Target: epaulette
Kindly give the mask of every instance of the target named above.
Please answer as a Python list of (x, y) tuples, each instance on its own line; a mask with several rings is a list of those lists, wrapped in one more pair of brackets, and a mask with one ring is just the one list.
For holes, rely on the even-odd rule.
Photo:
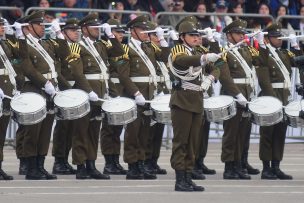
[(252, 56), (259, 56), (259, 51), (255, 48), (252, 46), (248, 46), (250, 52)]
[(295, 54), (292, 52), (288, 50), (287, 51), (287, 52), (290, 58), (291, 56), (291, 58), (295, 57)]
[(171, 51), (172, 61), (174, 61), (177, 56), (182, 55), (188, 55), (188, 54), (185, 47), (183, 45), (177, 44), (179, 45), (175, 45), (172, 49)]
[(153, 48), (155, 51), (156, 52), (161, 52), (161, 50), (155, 43), (151, 42), (151, 44)]
[(129, 49), (130, 49), (128, 45), (126, 44), (122, 44), (123, 50), (124, 48), (124, 53), (122, 57), (122, 59), (129, 59)]
[[(228, 52), (223, 53), (225, 54), (222, 54), (222, 58), (226, 63), (227, 61), (227, 56)], [(223, 47), (220, 47), (221, 52), (224, 52), (225, 50)]]
[(15, 43), (8, 39), (7, 38), (7, 42), (14, 48), (20, 49), (19, 48), (19, 43), (17, 40)]
[(51, 39), (48, 39), (55, 45), (53, 46), (59, 47), (59, 45), (55, 40)]
[(112, 43), (108, 40), (109, 41), (101, 40), (102, 43), (106, 45), (105, 46), (108, 48), (111, 48), (112, 47)]
[(201, 45), (200, 45), (195, 48), (197, 48), (199, 52), (206, 53), (210, 52), (209, 51), (207, 48)]
[(72, 43), (69, 45), (70, 49), (70, 54), (66, 59), (68, 62), (69, 63), (73, 61), (78, 60), (80, 58), (80, 54), (81, 48), (79, 44), (77, 43)]

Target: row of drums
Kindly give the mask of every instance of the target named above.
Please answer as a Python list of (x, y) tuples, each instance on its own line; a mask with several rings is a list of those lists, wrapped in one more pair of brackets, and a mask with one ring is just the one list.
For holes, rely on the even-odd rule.
[[(285, 106), (283, 106), (281, 101), (274, 97), (266, 96), (261, 96), (248, 103), (248, 107), (252, 122), (261, 126), (269, 126), (280, 122), (283, 120), (289, 125), (293, 127), (304, 127), (304, 121), (301, 115), (304, 105), (304, 101), (294, 101)], [(17, 123), (25, 125), (31, 125), (42, 121), (46, 116), (47, 111), (46, 104), (46, 100), (39, 94), (28, 92), (14, 97), (11, 101), (11, 111), (12, 117)], [(54, 98), (55, 110), (56, 119), (63, 120), (72, 120), (80, 118), (88, 114), (90, 110), (90, 105), (88, 95), (86, 92), (76, 89), (72, 89), (58, 92)], [(125, 125), (133, 121), (137, 118), (137, 110), (135, 101), (129, 98), (121, 97), (105, 100), (102, 105), (102, 113), (110, 125)], [(231, 96), (220, 95), (204, 99), (204, 105), (205, 115), (208, 121), (213, 122), (221, 122), (229, 119), (236, 115), (236, 103)], [(150, 104), (152, 118), (158, 123), (171, 124), (171, 114), (169, 106), (170, 94), (155, 97), (152, 101), (148, 101)], [(0, 107), (0, 117), (2, 109)]]

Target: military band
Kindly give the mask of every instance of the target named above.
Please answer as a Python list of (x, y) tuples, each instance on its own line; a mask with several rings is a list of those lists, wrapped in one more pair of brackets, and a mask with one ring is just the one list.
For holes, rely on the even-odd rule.
[[(152, 104), (167, 95), (171, 95), (169, 104), (171, 116), (167, 123), (172, 123), (173, 131), (171, 165), (176, 174), (175, 191), (204, 191), (203, 186), (198, 186), (191, 180), (204, 178), (217, 172), (207, 167), (204, 160), (207, 153), (211, 121), (204, 109), (204, 103), (214, 96), (212, 85), (218, 81), (222, 84), (220, 95), (230, 96), (236, 113), (223, 121), (223, 129), (221, 161), (225, 164), (223, 179), (251, 179), (251, 175), (256, 175), (261, 172), (248, 162), (250, 137), (252, 122), (250, 105), (259, 97), (268, 96), (276, 98), (285, 106), (290, 102), (291, 76), (291, 67), (297, 66), (293, 57), (304, 55), (297, 43), (296, 35), (290, 35), (291, 50), (281, 49), (282, 41), (281, 24), (274, 23), (263, 30), (248, 34), (245, 21), (237, 20), (227, 25), (220, 34), (209, 28), (202, 28), (196, 17), (192, 16), (186, 17), (179, 22), (174, 30), (167, 31), (151, 21), (144, 15), (136, 17), (124, 26), (114, 19), (110, 19), (102, 25), (97, 13), (90, 13), (82, 19), (70, 18), (62, 26), (55, 19), (48, 29), (51, 33), (47, 39), (43, 38), (45, 33), (44, 11), (37, 11), (19, 19), (14, 25), (10, 26), (5, 19), (0, 18), (0, 179), (12, 181), (13, 177), (5, 173), (2, 168), (4, 141), (10, 118), (20, 123), (16, 133), (16, 156), (20, 160), (19, 174), (30, 180), (42, 180), (57, 179), (57, 175), (75, 174), (76, 179), (110, 179), (110, 175), (125, 175), (127, 179), (156, 179), (158, 174), (167, 174), (167, 171), (158, 165), (164, 132), (165, 124), (156, 120)], [(260, 142), (259, 157), (263, 165), (260, 179), (292, 179), (292, 176), (285, 173), (279, 168), (283, 158), (286, 133), (288, 124), (282, 119), (278, 122), (260, 126)], [(12, 103), (26, 93), (35, 93), (45, 101), (46, 112), (39, 121), (28, 124), (21, 122), (12, 113)], [(61, 95), (66, 90), (82, 90), (85, 94), (88, 102), (86, 114), (70, 119), (60, 117), (54, 101), (57, 95)], [(111, 123), (110, 117), (102, 107), (107, 102), (115, 101), (120, 98), (128, 98), (133, 102), (136, 113), (133, 120), (122, 124)], [(52, 154), (55, 159), (52, 172), (48, 172), (44, 167), (50, 144), (54, 124)], [(96, 166), (99, 143), (105, 163), (102, 173)], [(250, 41), (245, 39), (245, 35), (258, 41), (259, 48), (251, 46)], [(120, 157), (123, 148), (123, 161), (128, 164), (128, 171), (121, 165)], [(128, 43), (124, 44), (124, 37), (128, 34), (126, 27), (130, 32)], [(72, 158), (72, 164), (77, 166), (76, 170), (69, 162), (70, 153)], [(227, 44), (220, 42), (219, 38), (226, 38)], [(173, 47), (164, 37), (174, 41)], [(122, 147), (121, 135), (125, 139)], [(261, 90), (257, 92), (258, 84)], [(21, 105), (25, 101), (18, 101)]]

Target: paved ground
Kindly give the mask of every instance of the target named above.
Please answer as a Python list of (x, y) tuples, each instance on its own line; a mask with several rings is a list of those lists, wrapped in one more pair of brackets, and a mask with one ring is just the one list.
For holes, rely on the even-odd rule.
[[(147, 181), (127, 181), (124, 176), (112, 176), (112, 179), (108, 181), (101, 181), (91, 180), (81, 181), (75, 180), (75, 176), (59, 176), (57, 181), (25, 181), (23, 176), (17, 175), (17, 160), (13, 149), (9, 147), (5, 147), (5, 157), (4, 168), (15, 177), (15, 181), (0, 181), (0, 203), (21, 202), (41, 203), (68, 202), (74, 203), (87, 202), (116, 202), (133, 203), (137, 201), (146, 202), (172, 202), (176, 203), (183, 202), (209, 202), (258, 203), (269, 202), (281, 203), (304, 202), (304, 143), (287, 144), (285, 156), (282, 165), (282, 169), (288, 173), (294, 176), (294, 180), (288, 181), (269, 181), (261, 180), (259, 175), (248, 181), (228, 181), (222, 179), (223, 165), (220, 161), (220, 152), (221, 144), (213, 141), (210, 145), (206, 160), (207, 165), (217, 170), (217, 175), (212, 176), (208, 176), (206, 180), (195, 182), (205, 187), (206, 191), (197, 193), (185, 193), (173, 191), (174, 181), (174, 173), (169, 164), (169, 160), (171, 151), (163, 149), (161, 153), (159, 164), (168, 170), (168, 175), (158, 176), (159, 180)], [(261, 168), (261, 164), (258, 158), (258, 144), (251, 144), (250, 162), (255, 166)], [(46, 168), (51, 169), (53, 162), (53, 158), (48, 156)], [(103, 157), (99, 156), (97, 167), (101, 169), (104, 163)]]

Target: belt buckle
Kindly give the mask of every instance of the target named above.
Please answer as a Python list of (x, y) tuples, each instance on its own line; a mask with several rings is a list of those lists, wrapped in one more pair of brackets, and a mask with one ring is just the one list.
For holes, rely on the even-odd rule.
[(52, 78), (52, 73), (47, 73), (47, 80), (51, 80)]

